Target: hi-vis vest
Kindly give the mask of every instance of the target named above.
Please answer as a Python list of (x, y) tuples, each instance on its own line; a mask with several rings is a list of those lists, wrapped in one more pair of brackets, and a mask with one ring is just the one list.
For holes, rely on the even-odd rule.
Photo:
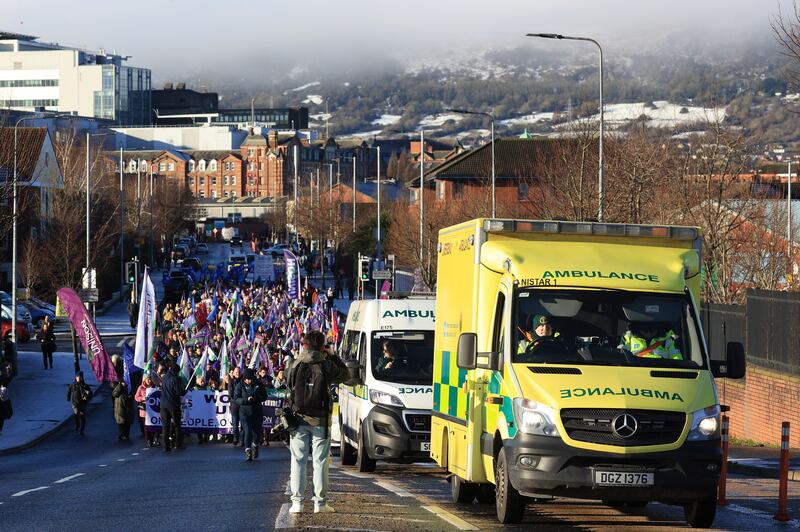
[(683, 357), (680, 351), (675, 344), (675, 336), (674, 332), (670, 330), (667, 334), (661, 337), (653, 338), (649, 343), (643, 338), (633, 335), (632, 331), (627, 331), (624, 336), (622, 345), (620, 347), (628, 350), (633, 354), (639, 357), (672, 359), (681, 360)]

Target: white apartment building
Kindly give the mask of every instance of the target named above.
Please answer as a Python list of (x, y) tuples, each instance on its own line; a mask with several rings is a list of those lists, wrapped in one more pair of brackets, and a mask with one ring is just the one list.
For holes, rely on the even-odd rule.
[(109, 120), (118, 125), (134, 125), (149, 124), (151, 120), (151, 73), (150, 69), (123, 66), (128, 57), (104, 51), (89, 51), (48, 43), (39, 42), (37, 37), (0, 31), (0, 109), (33, 111), (37, 108)]

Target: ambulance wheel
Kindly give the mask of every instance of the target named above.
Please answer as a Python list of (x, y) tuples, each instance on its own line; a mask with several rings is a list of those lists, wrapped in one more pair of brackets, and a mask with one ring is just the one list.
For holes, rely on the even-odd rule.
[(525, 500), (513, 486), (510, 480), (505, 449), (501, 449), (498, 455), (495, 468), (496, 490), (496, 509), (498, 521), (503, 524), (520, 523), (524, 517), (525, 507)]
[(496, 493), (494, 485), (490, 484), (481, 484), (478, 490), (476, 496), (478, 503), (483, 504), (488, 504), (496, 502)]
[(468, 504), (472, 503), (476, 496), (478, 485), (466, 481), (457, 475), (453, 475), (451, 478), (451, 496), (454, 503), (461, 504)]
[(710, 528), (714, 522), (717, 505), (717, 501), (716, 496), (712, 496), (689, 503), (684, 506), (684, 512), (687, 523), (693, 528)]
[(367, 446), (365, 442), (365, 437), (359, 430), (359, 442), (355, 464), (359, 472), (374, 472), (376, 467), (376, 460), (370, 458), (367, 454)]
[[(350, 445), (343, 435), (340, 442), (340, 461), (341, 465), (346, 466), (351, 466), (355, 465), (357, 456), (357, 449)], [(343, 426), (340, 419), (340, 427)]]

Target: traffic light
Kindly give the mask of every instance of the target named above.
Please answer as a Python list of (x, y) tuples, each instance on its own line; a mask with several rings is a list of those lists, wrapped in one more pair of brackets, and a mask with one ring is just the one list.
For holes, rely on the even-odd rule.
[(369, 273), (370, 265), (370, 257), (361, 257), (359, 267), (359, 275), (361, 281), (370, 281), (370, 271)]
[(130, 261), (126, 263), (125, 273), (126, 271), (126, 280), (127, 284), (131, 284), (131, 285), (135, 284), (137, 275), (137, 267), (136, 269), (137, 263), (134, 261)]

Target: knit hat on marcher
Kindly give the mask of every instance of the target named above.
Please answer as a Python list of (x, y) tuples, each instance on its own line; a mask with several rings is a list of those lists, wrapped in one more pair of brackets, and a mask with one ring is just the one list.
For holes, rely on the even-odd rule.
[(243, 374), (243, 379), (247, 379), (254, 380), (255, 376), (253, 370), (249, 368), (246, 368)]
[(75, 376), (77, 377), (79, 376), (83, 378), (83, 375), (84, 377), (83, 371), (78, 370), (80, 371), (76, 371)]

